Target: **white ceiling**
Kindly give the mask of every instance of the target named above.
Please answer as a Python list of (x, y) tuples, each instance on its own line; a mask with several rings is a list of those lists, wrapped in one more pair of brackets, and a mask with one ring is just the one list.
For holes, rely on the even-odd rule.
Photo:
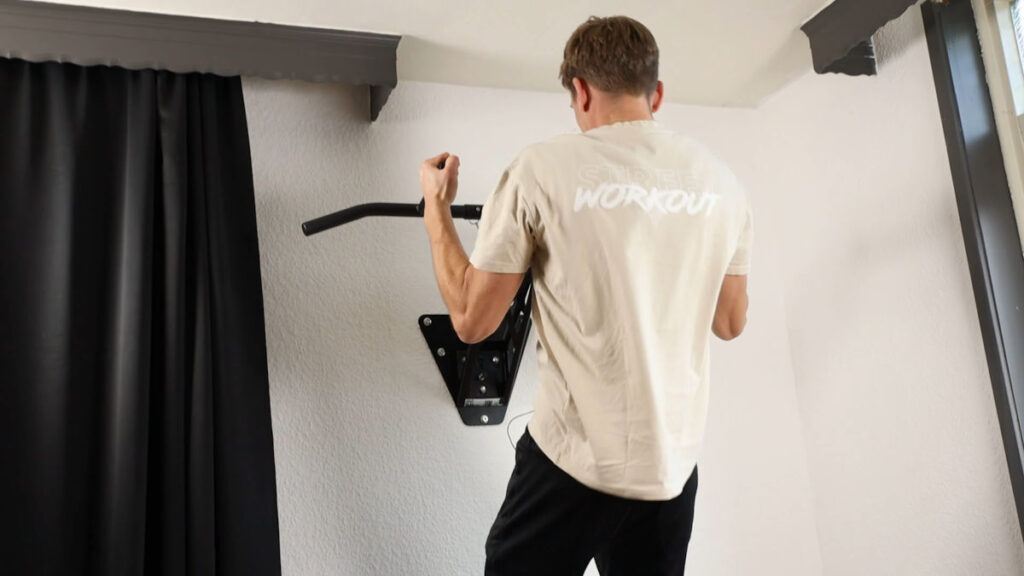
[(661, 76), (670, 102), (724, 106), (754, 106), (810, 67), (810, 51), (799, 26), (825, 4), (823, 0), (618, 0), (445, 0), (437, 3), (412, 0), (155, 0), (62, 0), (66, 3), (219, 18), (400, 34), (404, 37), (399, 50), (399, 79), (541, 91), (561, 91), (557, 76), (565, 41), (577, 25), (591, 15), (625, 14), (644, 22), (653, 31), (661, 48)]

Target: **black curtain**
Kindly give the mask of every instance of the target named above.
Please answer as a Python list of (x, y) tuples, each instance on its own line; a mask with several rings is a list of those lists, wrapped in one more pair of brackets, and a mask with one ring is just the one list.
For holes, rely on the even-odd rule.
[(262, 295), (249, 142), (240, 79), (0, 59), (0, 454), (0, 573), (16, 575), (280, 575), (280, 558)]

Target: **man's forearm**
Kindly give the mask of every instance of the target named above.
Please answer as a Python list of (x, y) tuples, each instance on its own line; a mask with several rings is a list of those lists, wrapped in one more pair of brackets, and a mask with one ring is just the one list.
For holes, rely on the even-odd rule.
[(468, 302), (466, 288), (466, 279), (470, 264), (454, 225), (454, 221), (448, 211), (428, 207), (425, 211), (424, 216), (430, 241), (435, 274), (442, 297), (448, 309), (453, 322), (457, 326), (465, 315), (468, 308)]

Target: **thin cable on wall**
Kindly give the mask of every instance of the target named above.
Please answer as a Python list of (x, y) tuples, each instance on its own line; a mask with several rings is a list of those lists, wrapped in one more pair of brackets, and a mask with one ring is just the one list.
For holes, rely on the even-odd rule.
[(520, 414), (510, 419), (506, 427), (506, 433), (511, 446), (515, 450), (516, 446), (511, 434), (511, 427), (513, 423), (519, 419), (533, 414), (535, 411), (531, 410)]

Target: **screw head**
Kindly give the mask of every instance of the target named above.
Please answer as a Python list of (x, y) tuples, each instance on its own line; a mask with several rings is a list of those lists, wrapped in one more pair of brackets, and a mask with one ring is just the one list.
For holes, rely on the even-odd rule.
[(437, 355), (440, 357), (444, 357), (446, 354), (446, 350), (442, 347), (437, 350)]
[(497, 365), (498, 364), (500, 363), (500, 359), (498, 356), (494, 356), (492, 359), (492, 363)]
[(431, 326), (432, 325), (432, 321), (431, 318), (428, 317), (423, 319), (423, 325), (427, 327)]
[(478, 376), (478, 380), (481, 382), (485, 381), (486, 380), (486, 376), (485, 373), (481, 372)]
[(482, 394), (486, 393), (487, 389), (486, 386), (481, 386), (480, 389), (481, 394)]
[(483, 424), (487, 424), (489, 421), (489, 417), (486, 415), (482, 415), (481, 417), (481, 421)]

